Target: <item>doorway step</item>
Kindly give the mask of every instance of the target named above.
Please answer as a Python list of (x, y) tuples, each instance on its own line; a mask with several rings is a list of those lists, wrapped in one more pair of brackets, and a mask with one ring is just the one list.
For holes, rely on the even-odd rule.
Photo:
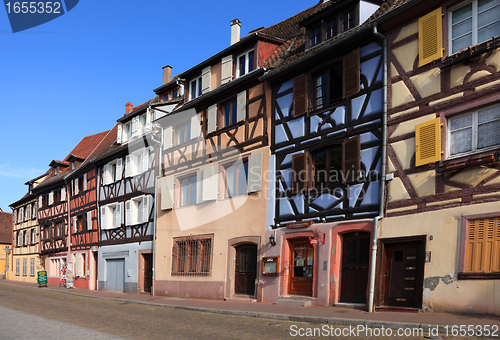
[(256, 300), (253, 295), (237, 294), (236, 294), (232, 296), (234, 297), (225, 298), (224, 300), (227, 301), (242, 301), (257, 302), (257, 298)]
[(309, 296), (283, 296), (282, 299), (277, 300), (274, 305), (282, 305), (295, 306), (306, 307), (311, 306), (311, 299), (313, 299)]
[(378, 312), (394, 312), (413, 313), (420, 313), (421, 310), (417, 308), (407, 307), (387, 306), (378, 306), (380, 307), (375, 307), (375, 311)]
[(337, 303), (332, 306), (337, 307), (353, 309), (362, 310), (367, 310), (367, 305), (364, 303), (356, 303), (344, 302), (340, 302), (342, 303)]

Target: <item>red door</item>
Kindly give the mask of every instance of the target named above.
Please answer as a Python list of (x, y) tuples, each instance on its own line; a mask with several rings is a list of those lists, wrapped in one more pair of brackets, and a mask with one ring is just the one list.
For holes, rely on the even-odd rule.
[(305, 295), (312, 296), (313, 271), (314, 263), (314, 247), (310, 244), (309, 239), (302, 239), (290, 243), (290, 254), (291, 256), (290, 261), (289, 294)]

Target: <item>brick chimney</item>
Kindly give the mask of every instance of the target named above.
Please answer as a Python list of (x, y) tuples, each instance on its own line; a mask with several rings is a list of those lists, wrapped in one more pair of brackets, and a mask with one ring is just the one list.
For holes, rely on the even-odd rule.
[(125, 115), (131, 112), (133, 108), (133, 104), (130, 102), (128, 102), (124, 105), (126, 106), (126, 110)]
[(241, 22), (239, 19), (235, 19), (231, 21), (231, 45), (235, 44), (235, 43), (239, 42), (240, 38), (240, 34)]
[(171, 81), (171, 75), (172, 67), (170, 65), (166, 65), (168, 66), (163, 67), (163, 80), (162, 85), (163, 85)]

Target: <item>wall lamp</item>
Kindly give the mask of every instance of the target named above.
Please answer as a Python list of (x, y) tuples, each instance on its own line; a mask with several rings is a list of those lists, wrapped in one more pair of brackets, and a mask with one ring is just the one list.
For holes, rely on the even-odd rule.
[(271, 246), (275, 246), (276, 244), (276, 242), (274, 234), (271, 234), (270, 238), (269, 236), (269, 242)]

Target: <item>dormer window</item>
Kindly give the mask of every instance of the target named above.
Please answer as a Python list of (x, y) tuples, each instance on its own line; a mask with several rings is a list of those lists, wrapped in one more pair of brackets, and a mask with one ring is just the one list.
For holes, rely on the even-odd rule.
[(357, 7), (357, 6), (342, 10), (328, 17), (323, 18), (320, 23), (317, 22), (311, 25), (308, 29), (308, 38), (306, 43), (308, 48), (312, 47), (338, 35), (338, 34), (346, 31), (358, 25), (359, 21)]
[(71, 169), (74, 170), (75, 168), (75, 161), (71, 162)]
[(192, 81), (191, 80), (190, 87), (189, 100), (192, 100), (202, 95), (202, 77), (200, 77), (196, 79)]
[(57, 176), (58, 174), (58, 167), (55, 167), (54, 170), (54, 175)]
[(242, 76), (254, 70), (254, 50), (251, 50), (237, 57), (237, 77)]

